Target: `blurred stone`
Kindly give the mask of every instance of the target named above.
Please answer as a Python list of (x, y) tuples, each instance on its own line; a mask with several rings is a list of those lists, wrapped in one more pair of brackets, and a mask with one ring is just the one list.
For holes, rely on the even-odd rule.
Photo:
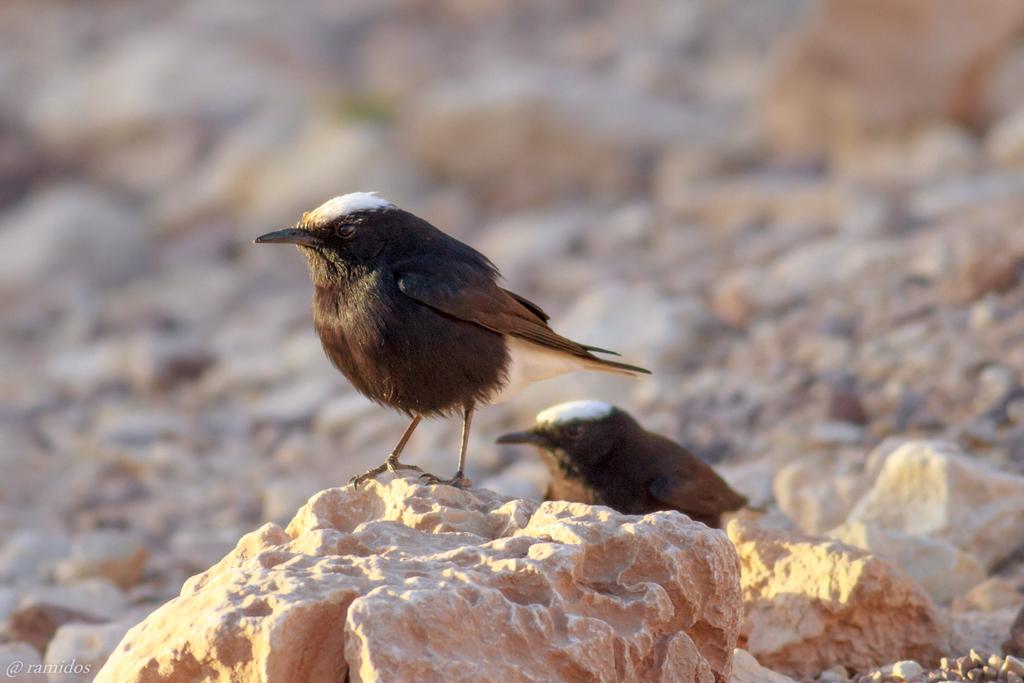
[(726, 234), (734, 233), (753, 224), (793, 224), (794, 228), (810, 225), (840, 223), (847, 212), (853, 198), (849, 192), (837, 184), (826, 180), (781, 174), (772, 174), (761, 171), (709, 182), (697, 183), (678, 189), (670, 195), (659, 197), (659, 205), (684, 218), (711, 226)]
[(319, 487), (320, 482), (310, 479), (290, 477), (283, 479), (279, 479), (268, 483), (263, 492), (261, 518), (275, 523), (286, 524), (296, 509), (302, 506)]
[(835, 382), (830, 385), (828, 415), (829, 420), (835, 420), (857, 425), (863, 425), (869, 423), (869, 418), (863, 404), (861, 394), (852, 379), (844, 382)]
[(1024, 607), (1022, 607), (1017, 614), (1009, 628), (1009, 637), (1002, 645), (1003, 650), (1008, 654), (1020, 657), (1024, 657)]
[(814, 423), (811, 428), (807, 438), (812, 445), (828, 447), (832, 446), (855, 445), (863, 439), (865, 429), (859, 425), (843, 421), (827, 420)]
[(237, 526), (212, 528), (185, 528), (177, 530), (171, 538), (169, 545), (171, 555), (176, 563), (185, 567), (188, 577), (215, 563), (233, 548), (238, 538), (245, 531)]
[(961, 599), (954, 602), (954, 610), (961, 611), (969, 610), (990, 611), (1001, 609), (1014, 608), (1024, 605), (1024, 594), (1011, 582), (1001, 577), (995, 576), (980, 583), (965, 593)]
[(745, 650), (737, 648), (733, 653), (731, 683), (794, 683), (791, 678), (762, 667), (752, 655)]
[(99, 621), (95, 616), (69, 608), (43, 603), (34, 603), (19, 608), (9, 615), (5, 631), (6, 638), (31, 644), (38, 652), (43, 653), (59, 627), (67, 623), (80, 622), (90, 623)]
[(93, 173), (111, 181), (151, 193), (167, 190), (169, 183), (187, 173), (204, 151), (203, 123), (208, 125), (249, 112), (255, 107), (300, 96), (299, 78), (273, 78), (281, 64), (246, 48), (240, 39), (212, 40), (201, 31), (187, 30), (177, 22), (150, 22), (133, 30), (114, 33), (94, 49), (80, 52), (78, 57), (68, 59), (65, 68), (51, 72), (34, 90), (28, 102), (27, 117), (45, 147), (62, 156), (93, 161)]
[(561, 333), (585, 343), (600, 343), (601, 347), (613, 349), (634, 364), (650, 368), (658, 368), (663, 372), (684, 368), (698, 357), (704, 345), (712, 343), (717, 323), (700, 302), (694, 298), (665, 296), (655, 287), (643, 284), (624, 286), (616, 281), (602, 284), (597, 283), (578, 297), (571, 309), (560, 316), (558, 326)]
[(700, 138), (701, 125), (687, 119), (686, 112), (609, 81), (599, 81), (577, 74), (554, 71), (524, 71), (510, 73), (506, 70), (498, 75), (487, 72), (434, 93), (402, 122), (404, 140), (415, 160), (445, 180), (468, 186), (493, 206), (507, 208), (537, 205), (562, 197), (583, 194), (618, 200), (642, 188), (651, 173), (652, 161), (663, 146), (691, 137)]
[(377, 127), (344, 125), (326, 116), (301, 117), (297, 113), (287, 112), (253, 118), (242, 125), (213, 150), (206, 161), (160, 202), (156, 210), (158, 223), (164, 232), (183, 230), (203, 217), (237, 213), (245, 224), (259, 224), (263, 229), (253, 229), (252, 237), (275, 226), (293, 225), (302, 213), (319, 205), (331, 197), (353, 191), (385, 191), (388, 198), (400, 204), (419, 187), (420, 181), (412, 166), (383, 151), (386, 146), (384, 132)]
[(994, 652), (1005, 651), (1012, 654), (1012, 650), (1004, 649), (1003, 644), (1013, 622), (1015, 609), (1004, 609), (987, 612), (970, 611), (951, 614), (952, 626), (947, 652), (967, 653), (972, 649), (982, 652)]
[(129, 374), (128, 357), (128, 344), (122, 338), (107, 338), (92, 344), (78, 346), (57, 354), (50, 358), (46, 369), (49, 376), (58, 383), (70, 387), (84, 394), (109, 385), (127, 382)]
[(1001, 293), (1011, 289), (1019, 282), (1024, 271), (1024, 242), (1018, 241), (1017, 243), (984, 245), (975, 248), (947, 275), (942, 284), (944, 295), (954, 302), (963, 303), (974, 301), (991, 292)]
[(210, 353), (196, 337), (183, 333), (142, 334), (133, 339), (129, 350), (128, 371), (135, 386), (149, 390), (165, 390), (177, 382), (197, 379), (212, 363), (213, 359)]
[(49, 679), (44, 673), (29, 673), (30, 668), (34, 669), (42, 664), (40, 652), (30, 644), (25, 642), (6, 642), (0, 644), (0, 669), (10, 678), (21, 683), (48, 683)]
[[(715, 280), (713, 298), (722, 317), (734, 317), (738, 323), (760, 315), (778, 314), (795, 303), (816, 298), (820, 292), (838, 283), (855, 281), (896, 266), (898, 254), (889, 240), (864, 240), (852, 238), (821, 238), (802, 242), (780, 253), (778, 257), (762, 266), (732, 270)], [(821, 365), (818, 371), (830, 371), (842, 366), (846, 355), (850, 353), (849, 343), (840, 339), (838, 344), (811, 351), (810, 357)]]
[(1024, 108), (1014, 112), (997, 122), (989, 131), (985, 140), (985, 146), (988, 156), (997, 164), (1010, 167), (1019, 167), (1024, 165)]
[(710, 304), (712, 312), (724, 323), (737, 327), (744, 327), (749, 322), (756, 312), (756, 304), (748, 294), (750, 290), (747, 284), (743, 279), (735, 277), (728, 277), (717, 283), (712, 292)]
[(139, 214), (99, 189), (82, 184), (67, 183), (33, 194), (27, 202), (4, 214), (0, 222), (0, 285), (25, 287), (50, 280), (57, 284), (84, 281), (101, 285), (118, 284), (149, 269), (153, 255), (150, 235)]
[(983, 0), (984, 10), (952, 0), (874, 0), (852, 3), (829, 0), (812, 6), (802, 27), (793, 33), (781, 50), (763, 100), (762, 117), (770, 141), (779, 152), (801, 156), (821, 154), (838, 146), (851, 144), (881, 130), (900, 130), (917, 123), (944, 119), (975, 127), (986, 122), (986, 83), (1024, 20), (1024, 7), (1013, 0)]
[(145, 568), (148, 552), (146, 547), (137, 536), (132, 533), (114, 530), (97, 530), (77, 535), (72, 542), (70, 557), (63, 561), (57, 568), (58, 579), (66, 583), (85, 578), (100, 577), (108, 579), (123, 589), (128, 589), (139, 581)]
[(90, 616), (93, 621), (104, 621), (116, 618), (122, 614), (126, 607), (126, 598), (123, 592), (109, 580), (97, 578), (79, 580), (72, 584), (55, 586), (41, 585), (32, 586), (23, 592), (19, 604), (19, 609), (26, 609), (38, 606), (51, 607), (68, 612), (80, 613)]
[(159, 412), (127, 409), (119, 407), (101, 408), (96, 420), (94, 434), (96, 441), (104, 447), (114, 449), (135, 449), (151, 445), (158, 441), (180, 439), (189, 432), (189, 423), (180, 416), (163, 411)]
[(8, 586), (0, 586), (0, 624), (5, 623), (10, 615), (16, 609), (18, 601), (18, 597), (13, 588)]
[(743, 462), (726, 462), (716, 465), (716, 470), (732, 488), (748, 498), (748, 505), (754, 508), (763, 508), (773, 501), (772, 481), (776, 467), (773, 463), (765, 459)]
[(930, 664), (945, 652), (949, 626), (926, 594), (906, 574), (879, 558), (837, 542), (763, 529), (734, 518), (726, 528), (739, 553), (746, 614), (740, 644), (770, 669), (797, 676), (812, 676), (837, 663), (858, 671), (901, 659), (913, 659)]
[(887, 456), (873, 485), (851, 512), (848, 521), (861, 521), (878, 527), (947, 541), (979, 560), (986, 568), (990, 568), (1007, 556), (1024, 541), (1024, 526), (1019, 522), (1024, 516), (1024, 477), (1002, 472), (981, 461), (971, 458), (951, 443), (936, 441), (910, 441)]
[(981, 163), (981, 153), (975, 139), (966, 131), (956, 126), (932, 124), (908, 134), (897, 133), (889, 136), (876, 136), (848, 145), (840, 145), (833, 152), (833, 159), (838, 174), (846, 180), (866, 186), (881, 188), (912, 186), (945, 177), (963, 175), (977, 169)]
[(9, 582), (44, 581), (50, 578), (57, 563), (70, 553), (70, 544), (63, 535), (39, 531), (26, 530), (13, 533), (0, 548), (0, 578)]
[(259, 421), (286, 424), (304, 423), (312, 420), (317, 411), (331, 393), (334, 380), (334, 376), (304, 378), (284, 385), (271, 391), (254, 403), (251, 407), (252, 416)]
[(47, 165), (44, 156), (36, 143), (21, 124), (0, 116), (0, 211), (23, 198), (39, 180), (39, 176), (45, 171)]
[(346, 395), (327, 399), (317, 411), (314, 420), (314, 428), (318, 431), (326, 433), (342, 432), (358, 422), (377, 409), (375, 405), (360, 394), (353, 392)]
[(55, 667), (71, 667), (71, 671), (60, 673), (59, 681), (78, 681), (82, 683), (90, 683), (128, 630), (137, 622), (141, 615), (133, 615), (126, 619), (104, 624), (68, 623), (60, 626), (46, 649), (44, 662)]
[(816, 457), (799, 459), (785, 465), (778, 469), (772, 482), (774, 497), (779, 506), (805, 533), (822, 534), (843, 522), (852, 508), (868, 488), (862, 473), (862, 464), (851, 458), (837, 454), (832, 456), (820, 455)]
[(944, 541), (879, 528), (859, 522), (848, 522), (830, 531), (828, 535), (848, 545), (859, 548), (894, 563), (910, 575), (937, 603), (948, 604), (955, 598), (962, 595), (985, 580), (986, 572), (979, 561)]
[[(735, 552), (722, 534), (669, 512), (634, 518), (583, 505), (506, 500), (486, 491), (422, 485), (413, 479), (392, 478), (318, 493), (299, 511), (286, 530), (270, 523), (242, 538), (235, 550), (212, 568), (186, 582), (180, 595), (130, 630), (96, 678), (97, 683), (131, 680), (156, 666), (164, 677), (191, 676), (199, 667), (209, 675), (248, 679), (257, 672), (268, 681), (342, 680), (350, 670), (362, 680), (497, 680), (580, 676), (603, 680), (727, 683), (741, 608)], [(667, 634), (657, 657), (652, 656), (652, 632)], [(597, 599), (579, 583), (603, 586)], [(629, 590), (609, 588), (628, 576)], [(308, 643), (320, 643), (311, 657)], [(194, 625), (182, 630), (183, 619)]]
[(491, 490), (503, 496), (533, 500), (543, 500), (550, 478), (549, 471), (543, 462), (535, 458), (519, 460), (501, 470), (496, 474), (481, 480), (479, 484), (480, 488)]
[(550, 258), (564, 258), (580, 245), (585, 235), (600, 218), (593, 211), (574, 208), (521, 211), (510, 214), (487, 226), (473, 240), (473, 245), (483, 253), (493, 255), (503, 275), (511, 282), (523, 282), (543, 269)]

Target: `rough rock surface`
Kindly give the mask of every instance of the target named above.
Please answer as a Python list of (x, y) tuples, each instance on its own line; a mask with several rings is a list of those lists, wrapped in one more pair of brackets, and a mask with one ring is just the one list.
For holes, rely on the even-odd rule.
[(869, 552), (894, 563), (910, 575), (938, 604), (949, 604), (955, 597), (963, 595), (986, 578), (985, 569), (978, 560), (947, 542), (941, 540), (884, 529), (860, 522), (851, 522), (843, 524), (829, 532), (829, 536), (844, 543)]
[(925, 592), (898, 568), (874, 556), (838, 542), (758, 528), (754, 524), (736, 519), (730, 522), (727, 530), (740, 555), (745, 608), (741, 645), (765, 667), (796, 676), (814, 675), (838, 663), (858, 671), (905, 658), (931, 663), (943, 654), (947, 638), (947, 625)]
[(1024, 540), (1024, 477), (1000, 471), (975, 458), (971, 458), (953, 444), (940, 441), (910, 441), (887, 455), (872, 487), (851, 512), (848, 520), (863, 522), (887, 529), (945, 540), (975, 557), (989, 568), (1012, 553)]
[(504, 499), (488, 491), (423, 486), (414, 480), (396, 478), (384, 483), (325, 490), (311, 498), (285, 529), (270, 523), (242, 538), (233, 552), (207, 571), (190, 579), (176, 597), (130, 631), (95, 680), (120, 683), (159, 675), (162, 681), (210, 680), (339, 681), (348, 674), (353, 681), (494, 680), (694, 681), (726, 683), (742, 613), (737, 556), (725, 536), (671, 512), (631, 518), (601, 507)]

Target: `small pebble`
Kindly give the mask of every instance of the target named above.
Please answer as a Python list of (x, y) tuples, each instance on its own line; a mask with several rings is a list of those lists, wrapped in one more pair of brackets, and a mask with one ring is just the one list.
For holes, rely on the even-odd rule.
[(908, 681), (912, 680), (920, 676), (924, 673), (924, 669), (918, 662), (911, 660), (906, 660), (895, 663), (892, 668), (892, 673), (896, 676)]

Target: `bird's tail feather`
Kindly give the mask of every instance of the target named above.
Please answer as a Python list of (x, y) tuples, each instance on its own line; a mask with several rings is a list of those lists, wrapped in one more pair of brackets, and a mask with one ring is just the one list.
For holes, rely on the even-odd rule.
[(588, 345), (580, 345), (585, 349), (590, 352), (594, 352), (599, 353), (616, 356), (622, 355), (617, 352), (599, 347)]
[(587, 369), (598, 371), (625, 375), (634, 377), (643, 374), (651, 374), (651, 371), (641, 367), (619, 362), (602, 359), (594, 357), (586, 360), (585, 365)]

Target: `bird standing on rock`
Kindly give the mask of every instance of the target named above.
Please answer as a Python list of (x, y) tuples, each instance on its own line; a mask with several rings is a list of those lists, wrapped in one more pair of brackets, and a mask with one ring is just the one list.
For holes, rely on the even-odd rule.
[(296, 226), (259, 236), (255, 243), (293, 243), (306, 258), (315, 290), (312, 305), (314, 325), (327, 356), (361, 394), (380, 404), (400, 410), (413, 418), (385, 463), (351, 480), (355, 485), (382, 472), (417, 468), (398, 461), (403, 449), (422, 418), (462, 412), (463, 424), (458, 470), (448, 481), (429, 474), (421, 475), (432, 482), (463, 486), (467, 443), (475, 407), (500, 402), (529, 383), (577, 370), (592, 370), (631, 375), (650, 372), (642, 368), (599, 358), (592, 353), (613, 353), (559, 336), (548, 325), (548, 317), (538, 305), (497, 285), (499, 271), (484, 255), (376, 194), (359, 192), (336, 197), (304, 215)]
[(644, 514), (660, 510), (675, 509), (711, 527), (719, 527), (721, 513), (737, 510), (747, 504), (747, 499), (735, 491), (709, 466), (680, 445), (662, 436), (647, 431), (628, 413), (612, 405), (597, 401), (575, 401), (554, 406), (538, 414), (534, 427), (527, 431), (503, 435), (497, 442), (508, 444), (529, 443), (538, 447), (552, 474), (552, 480), (546, 493), (546, 499), (606, 505), (626, 514)]

